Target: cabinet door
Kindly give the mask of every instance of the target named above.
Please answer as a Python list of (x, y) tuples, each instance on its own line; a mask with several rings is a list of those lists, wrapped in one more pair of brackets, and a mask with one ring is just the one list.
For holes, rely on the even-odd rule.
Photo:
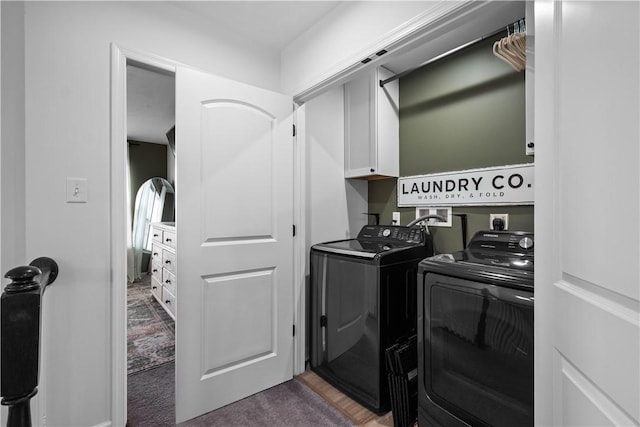
[(345, 177), (370, 179), (384, 177), (399, 177), (399, 84), (397, 80), (389, 83), (381, 87), (379, 82), (393, 76), (391, 72), (383, 68), (377, 68), (359, 78), (345, 84)]
[(379, 67), (376, 71), (376, 77), (374, 81), (374, 89), (376, 92), (375, 109), (375, 124), (376, 128), (375, 133), (376, 138), (375, 149), (376, 156), (375, 173), (382, 176), (399, 177), (399, 80), (395, 80), (384, 85), (384, 87), (380, 87), (379, 82), (388, 79), (394, 75), (391, 71)]
[(376, 158), (373, 127), (374, 117), (374, 91), (372, 90), (374, 77), (374, 72), (368, 74), (345, 84), (345, 125), (346, 129), (345, 136), (345, 177), (360, 177), (375, 173), (376, 165), (375, 158)]

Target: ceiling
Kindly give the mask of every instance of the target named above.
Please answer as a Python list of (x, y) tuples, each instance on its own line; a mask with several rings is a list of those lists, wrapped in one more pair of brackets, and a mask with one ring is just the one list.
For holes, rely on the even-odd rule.
[[(222, 29), (228, 29), (249, 41), (265, 48), (280, 51), (340, 3), (340, 1), (171, 1), (171, 5), (193, 15), (199, 19), (204, 19)], [(175, 97), (173, 76), (162, 74), (129, 65), (127, 73), (127, 117), (128, 139), (144, 142), (167, 144), (166, 133), (174, 124)]]
[(174, 125), (175, 107), (175, 91), (174, 87), (175, 79), (173, 75), (165, 74), (129, 65), (127, 69), (127, 139), (136, 141), (167, 144), (166, 132)]
[(226, 29), (256, 44), (279, 51), (309, 28), (322, 17), (336, 7), (341, 1), (237, 1), (173, 1), (168, 3), (205, 20), (222, 30)]

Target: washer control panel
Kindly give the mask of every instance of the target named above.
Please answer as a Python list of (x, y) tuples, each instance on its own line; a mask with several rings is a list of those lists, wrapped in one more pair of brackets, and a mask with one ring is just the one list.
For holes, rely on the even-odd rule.
[(392, 243), (395, 242), (414, 243), (419, 244), (425, 241), (424, 231), (420, 227), (390, 226), (372, 225), (363, 227), (358, 235), (357, 239), (366, 240), (383, 241)]

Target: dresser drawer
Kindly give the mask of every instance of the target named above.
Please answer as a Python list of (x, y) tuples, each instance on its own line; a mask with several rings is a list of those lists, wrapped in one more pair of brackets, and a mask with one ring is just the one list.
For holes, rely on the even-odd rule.
[(162, 282), (163, 276), (163, 271), (162, 260), (160, 259), (152, 259), (151, 268), (151, 275), (159, 281), (157, 282)]
[(151, 282), (151, 291), (154, 296), (159, 300), (162, 300), (162, 288), (163, 288), (160, 282), (154, 277), (152, 277)]
[(176, 298), (165, 286), (162, 291), (162, 300), (168, 310), (173, 317), (175, 318), (176, 314)]
[(176, 247), (176, 233), (168, 231), (164, 230), (166, 231), (163, 231), (163, 238), (162, 243), (171, 248), (175, 249)]
[(163, 272), (162, 278), (163, 277), (162, 283), (165, 288), (167, 288), (174, 296), (176, 293), (176, 277), (172, 272), (165, 268)]
[(160, 229), (155, 227), (151, 227), (152, 239), (153, 242), (163, 243), (163, 230)]
[(163, 249), (160, 245), (153, 244), (152, 246), (151, 257), (152, 261), (157, 261), (161, 263), (162, 263), (163, 259)]
[(164, 250), (163, 253), (162, 259), (162, 263), (163, 267), (167, 269), (171, 272), (175, 274), (176, 270), (176, 254), (171, 252), (167, 250)]

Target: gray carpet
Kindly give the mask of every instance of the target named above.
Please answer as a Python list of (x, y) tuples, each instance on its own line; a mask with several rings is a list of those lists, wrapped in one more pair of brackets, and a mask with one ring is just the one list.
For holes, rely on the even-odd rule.
[[(300, 381), (294, 379), (222, 408), (181, 424), (180, 427), (205, 427), (214, 426), (237, 427), (283, 427), (330, 426), (353, 426), (350, 421)], [(170, 362), (160, 366), (128, 376), (128, 427), (152, 427), (175, 426), (174, 363)]]

